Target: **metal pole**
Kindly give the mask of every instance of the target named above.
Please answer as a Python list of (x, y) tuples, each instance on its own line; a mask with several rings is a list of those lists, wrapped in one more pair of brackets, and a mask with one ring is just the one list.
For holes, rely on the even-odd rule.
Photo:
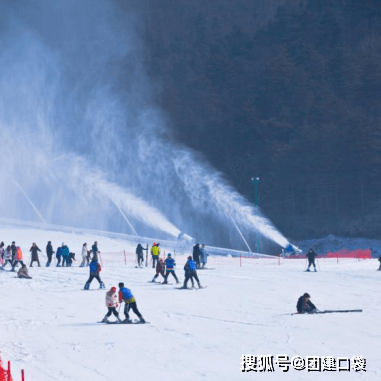
[[(259, 177), (255, 177), (257, 178), (252, 178), (252, 180), (254, 184), (254, 192), (255, 190), (254, 197), (254, 204), (257, 209), (259, 202), (258, 184), (259, 182)], [(256, 244), (257, 248), (257, 253), (261, 252), (260, 251), (259, 235), (257, 231), (257, 240)]]

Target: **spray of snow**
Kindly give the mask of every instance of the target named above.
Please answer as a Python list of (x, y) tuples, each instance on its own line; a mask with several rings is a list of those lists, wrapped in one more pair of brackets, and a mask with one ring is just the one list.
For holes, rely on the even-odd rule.
[(141, 63), (134, 23), (139, 21), (139, 15), (124, 2), (123, 9), (119, 8), (117, 2), (96, 0), (53, 2), (49, 0), (36, 0), (32, 5), (26, 0), (5, 3), (0, 16), (0, 137), (3, 149), (0, 173), (2, 193), (0, 214), (14, 218), (34, 219), (37, 215), (20, 191), (16, 191), (12, 180), (17, 181), (46, 222), (118, 231), (132, 230), (142, 235), (156, 236), (159, 231), (171, 236), (179, 236), (181, 230), (209, 244), (242, 247), (242, 241), (232, 222), (231, 217), (250, 243), (257, 232), (282, 246), (288, 242), (267, 219), (243, 197), (239, 194), (198, 154), (180, 145), (172, 138), (165, 115), (159, 109), (149, 106), (155, 102), (155, 96), (150, 92), (154, 85), (148, 82)]

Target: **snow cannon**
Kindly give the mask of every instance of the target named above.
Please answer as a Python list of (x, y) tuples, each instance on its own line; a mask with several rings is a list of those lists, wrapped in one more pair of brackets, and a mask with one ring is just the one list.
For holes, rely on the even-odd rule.
[(190, 242), (188, 243), (195, 244), (195, 239), (187, 234), (183, 232), (181, 232), (178, 237), (178, 240), (183, 241)]
[(302, 254), (302, 250), (300, 249), (296, 246), (290, 243), (289, 242), (283, 250), (282, 248), (282, 252), (283, 256), (289, 256)]

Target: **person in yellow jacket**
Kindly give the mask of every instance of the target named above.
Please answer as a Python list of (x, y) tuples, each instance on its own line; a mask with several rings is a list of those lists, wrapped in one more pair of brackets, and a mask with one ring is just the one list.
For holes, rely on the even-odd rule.
[(152, 262), (152, 268), (155, 268), (159, 258), (160, 253), (160, 249), (159, 247), (160, 243), (156, 243), (156, 241), (151, 248)]

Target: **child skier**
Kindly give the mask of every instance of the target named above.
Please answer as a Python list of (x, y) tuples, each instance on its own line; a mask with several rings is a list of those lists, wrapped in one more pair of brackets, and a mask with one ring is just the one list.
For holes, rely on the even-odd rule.
[(56, 267), (61, 267), (61, 266), (60, 262), (61, 264), (62, 251), (62, 247), (58, 247), (57, 250), (56, 255), (57, 263)]
[(185, 273), (185, 278), (184, 282), (183, 289), (187, 289), (187, 284), (188, 280), (191, 280), (192, 284), (193, 289), (194, 287), (194, 283), (193, 278), (197, 281), (199, 288), (203, 288), (202, 287), (199, 280), (196, 269), (196, 264), (194, 260), (193, 261), (192, 256), (189, 256), (187, 261), (184, 267)]
[(176, 281), (176, 283), (179, 283), (179, 281), (175, 273), (174, 267), (176, 264), (174, 259), (172, 258), (171, 253), (169, 253), (166, 260), (165, 259), (166, 270), (164, 282), (161, 284), (165, 284), (169, 283), (167, 281), (170, 273), (171, 274), (172, 274)]
[(313, 314), (317, 312), (317, 308), (316, 307), (310, 300), (310, 295), (307, 293), (303, 294), (298, 300), (297, 305), (297, 312), (300, 314), (308, 313), (309, 314)]
[(306, 270), (308, 273), (310, 270), (310, 266), (313, 265), (314, 267), (314, 271), (317, 272), (315, 262), (315, 258), (317, 255), (312, 248), (310, 248), (306, 255), (307, 259), (308, 257), (308, 268)]
[(105, 298), (106, 305), (107, 309), (108, 307), (108, 312), (105, 316), (102, 322), (109, 322), (107, 318), (111, 316), (112, 313), (116, 317), (118, 322), (121, 323), (121, 319), (120, 319), (118, 311), (116, 309), (118, 306), (118, 301), (116, 291), (116, 287), (111, 287), (111, 288), (106, 294), (106, 300)]
[(36, 244), (37, 243), (33, 243), (31, 249), (30, 247), (31, 256), (31, 260), (30, 267), (33, 267), (33, 262), (37, 262), (38, 263), (38, 267), (41, 267), (38, 255), (38, 252), (42, 252), (41, 251)]
[(89, 290), (90, 285), (93, 279), (96, 278), (98, 281), (100, 285), (100, 289), (104, 289), (106, 287), (105, 286), (101, 279), (99, 275), (100, 270), (101, 272), (101, 267), (95, 258), (93, 258), (89, 266), (90, 274), (90, 276), (84, 287), (84, 290)]
[(124, 283), (120, 282), (118, 286), (119, 286), (119, 301), (121, 304), (124, 300), (125, 304), (124, 310), (125, 320), (121, 323), (131, 323), (132, 321), (129, 317), (129, 310), (132, 309), (134, 313), (138, 316), (141, 323), (145, 323), (146, 322), (143, 317), (139, 311), (137, 307), (136, 301), (130, 289), (124, 287)]
[(159, 275), (160, 273), (165, 280), (165, 272), (164, 274), (165, 269), (164, 260), (161, 258), (160, 258), (156, 266), (156, 273), (152, 280), (152, 283), (155, 283), (157, 278), (159, 277)]

